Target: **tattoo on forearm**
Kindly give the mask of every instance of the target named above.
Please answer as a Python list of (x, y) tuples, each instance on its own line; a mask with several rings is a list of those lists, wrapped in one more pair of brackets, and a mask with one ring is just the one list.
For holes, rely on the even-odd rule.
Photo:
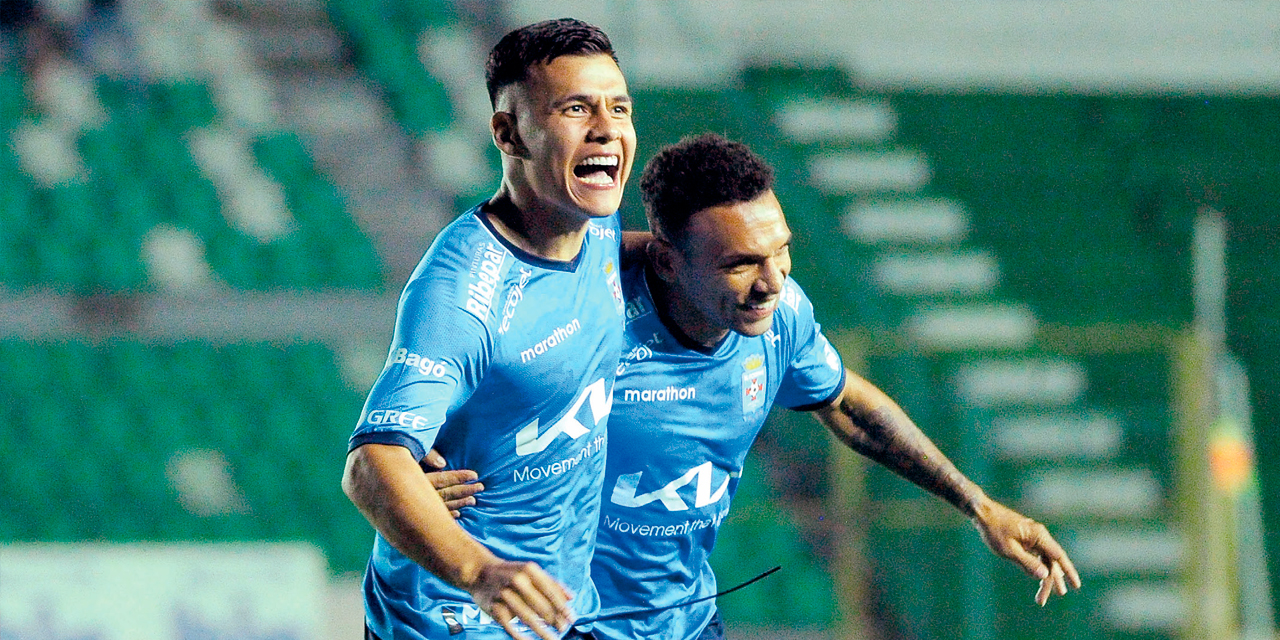
[(882, 406), (872, 409), (847, 405), (842, 407), (858, 430), (841, 436), (851, 448), (886, 467), (920, 487), (948, 501), (969, 517), (973, 516), (976, 486), (965, 477), (915, 424), (901, 412), (887, 406)]

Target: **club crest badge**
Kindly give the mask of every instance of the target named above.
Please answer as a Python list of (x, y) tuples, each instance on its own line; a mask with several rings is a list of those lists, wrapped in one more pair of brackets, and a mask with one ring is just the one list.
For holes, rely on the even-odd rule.
[(620, 315), (624, 315), (624, 300), (619, 275), (619, 271), (616, 269), (613, 261), (609, 260), (605, 265), (603, 270), (606, 275), (606, 280), (611, 292), (617, 313)]
[(764, 406), (766, 397), (765, 388), (767, 377), (767, 368), (761, 355), (753, 354), (745, 359), (742, 364), (744, 371), (741, 378), (742, 402), (744, 417), (761, 410)]

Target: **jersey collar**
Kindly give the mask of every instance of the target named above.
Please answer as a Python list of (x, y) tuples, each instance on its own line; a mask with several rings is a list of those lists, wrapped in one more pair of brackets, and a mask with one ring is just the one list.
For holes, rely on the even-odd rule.
[(472, 213), (498, 242), (504, 246), (513, 256), (526, 263), (545, 269), (572, 273), (575, 272), (584, 255), (590, 232), (584, 235), (582, 247), (574, 258), (568, 261), (553, 260), (529, 253), (513, 244), (497, 231), (484, 213), (492, 213), (501, 208), (514, 206), (508, 200), (504, 199), (496, 203), (490, 199), (473, 208)]

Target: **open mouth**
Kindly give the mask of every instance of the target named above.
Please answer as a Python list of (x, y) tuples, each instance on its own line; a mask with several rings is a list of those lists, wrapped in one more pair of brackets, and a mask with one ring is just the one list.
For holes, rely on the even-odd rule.
[(573, 168), (574, 175), (584, 182), (594, 185), (609, 186), (614, 184), (619, 170), (619, 157), (614, 155), (606, 156), (592, 156), (585, 159)]
[(752, 316), (764, 316), (772, 313), (776, 305), (776, 299), (761, 301), (748, 301), (738, 306)]

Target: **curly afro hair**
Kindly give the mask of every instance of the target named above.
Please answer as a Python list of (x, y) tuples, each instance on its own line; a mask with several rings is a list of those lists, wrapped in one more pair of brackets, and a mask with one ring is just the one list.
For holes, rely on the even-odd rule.
[(535, 64), (546, 64), (561, 56), (605, 54), (618, 61), (608, 36), (600, 29), (585, 22), (570, 18), (562, 18), (534, 23), (509, 32), (491, 50), (485, 66), (486, 84), (492, 106), (496, 106), (496, 98), (503, 87), (526, 80), (528, 76), (528, 69)]
[(746, 146), (717, 134), (708, 133), (684, 138), (678, 143), (664, 148), (647, 163), (640, 180), (640, 188), (651, 231), (675, 245), (682, 246), (690, 218), (696, 213), (713, 206), (751, 201), (772, 189), (774, 176), (771, 166)]

